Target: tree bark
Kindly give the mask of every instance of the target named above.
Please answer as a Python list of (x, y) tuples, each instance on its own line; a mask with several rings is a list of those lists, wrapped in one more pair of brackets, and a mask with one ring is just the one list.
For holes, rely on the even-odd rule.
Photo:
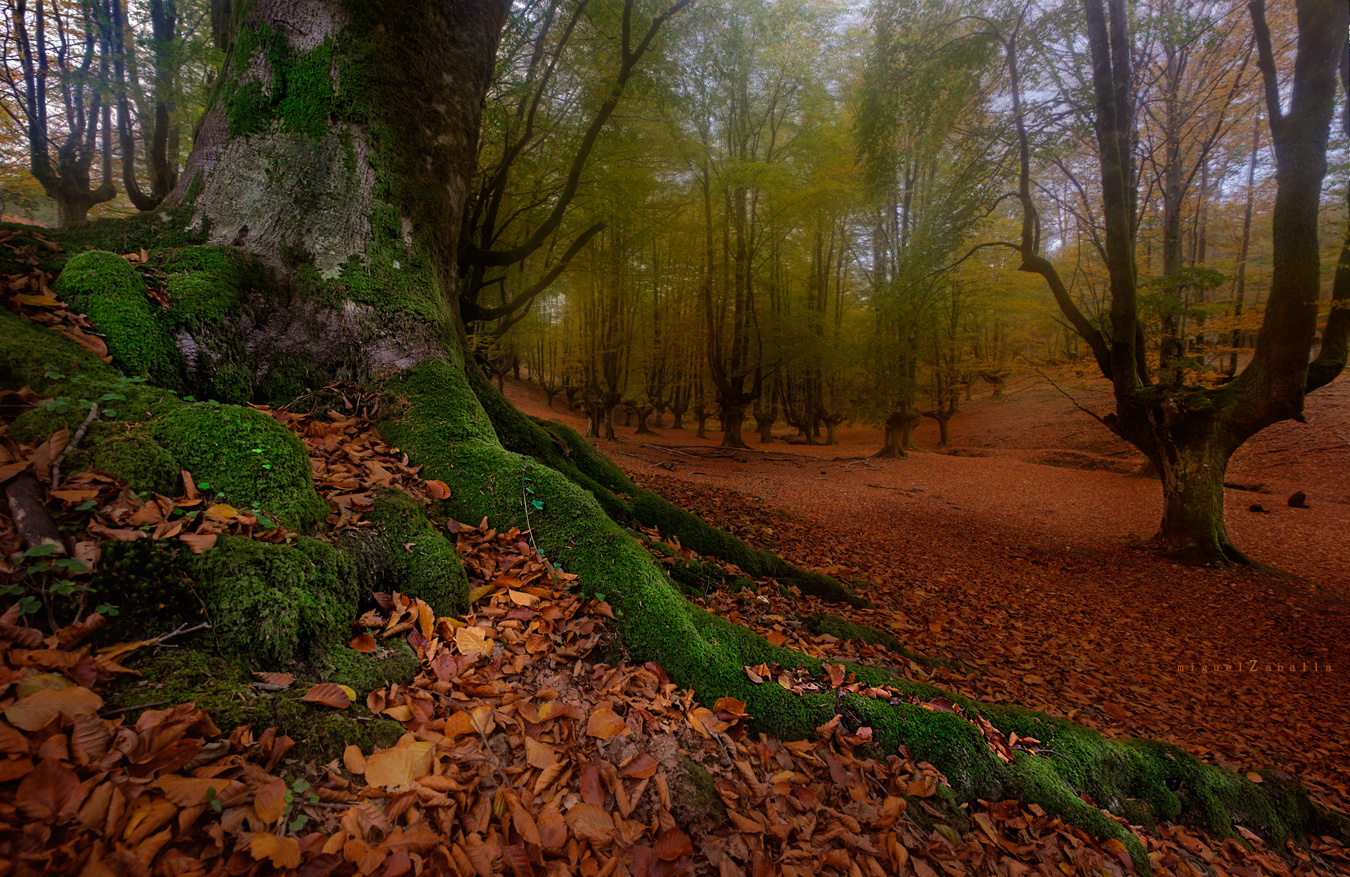
[(742, 436), (745, 413), (745, 405), (730, 403), (723, 401), (720, 405), (719, 415), (722, 422), (723, 436), (720, 446), (726, 448), (749, 449)]

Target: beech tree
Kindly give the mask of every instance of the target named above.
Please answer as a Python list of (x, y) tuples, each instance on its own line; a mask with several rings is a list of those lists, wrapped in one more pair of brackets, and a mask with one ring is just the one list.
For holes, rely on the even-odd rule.
[[(750, 548), (638, 486), (571, 429), (526, 419), (492, 388), (467, 352), (457, 276), (464, 211), (474, 170), (481, 109), (508, 6), (504, 0), (389, 0), (378, 5), (327, 0), (258, 0), (240, 7), (218, 0), (212, 22), (228, 58), (183, 177), (156, 221), (128, 220), (90, 230), (114, 246), (133, 239), (159, 248), (197, 244), (167, 257), (213, 266), (209, 275), (235, 293), (211, 299), (217, 310), (171, 333), (153, 320), (124, 322), (134, 307), (149, 307), (138, 274), (113, 252), (88, 252), (70, 258), (57, 284), (89, 308), (116, 365), (148, 351), (165, 358), (209, 357), (222, 344), (240, 344), (254, 398), (300, 401), (278, 377), (289, 368), (305, 368), (315, 381), (356, 380), (380, 401), (379, 434), (450, 492), (433, 510), (438, 521), (487, 518), (494, 527), (528, 529), (542, 552), (577, 576), (585, 594), (604, 593), (630, 660), (656, 662), (705, 703), (736, 696), (763, 731), (801, 739), (829, 721), (871, 730), (871, 744), (882, 754), (901, 746), (942, 770), (952, 789), (946, 804), (1016, 795), (1127, 848), (1141, 874), (1150, 870), (1146, 849), (1127, 826), (1138, 818), (1193, 819), (1227, 836), (1237, 821), (1268, 833), (1277, 847), (1307, 831), (1346, 832), (1295, 785), (1270, 774), (1260, 786), (1159, 742), (1110, 740), (1061, 719), (1002, 705), (986, 705), (860, 665), (846, 668), (865, 684), (893, 684), (928, 698), (941, 696), (1006, 732), (1035, 738), (1062, 757), (998, 759), (974, 722), (944, 710), (828, 690), (804, 695), (748, 680), (744, 667), (766, 661), (823, 676), (821, 662), (777, 646), (688, 602), (625, 525), (654, 526), (698, 553), (718, 556), (753, 575), (829, 599), (864, 602), (837, 582)], [(194, 402), (174, 395), (178, 372), (165, 367), (160, 387), (127, 387), (118, 423), (96, 425), (88, 441), (138, 441), (142, 461), (168, 455), (171, 480), (189, 455), (201, 471), (219, 471), (239, 508), (275, 500), (289, 527), (312, 532), (328, 510), (313, 491), (308, 457), (273, 419), (241, 405)], [(226, 537), (189, 566), (209, 593), (222, 575), (268, 600), (272, 589), (331, 579), (346, 542), (299, 536), (284, 546)], [(55, 333), (0, 310), (0, 374), (50, 396), (117, 384), (114, 369)], [(322, 643), (268, 636), (281, 621), (230, 603), (236, 630), (217, 628), (217, 638), (263, 642), (272, 654), (322, 658)], [(406, 555), (406, 526), (445, 541), (421, 510), (406, 503), (361, 539), (386, 540), (395, 555)], [(342, 649), (368, 592), (342, 582), (344, 598), (322, 604)], [(458, 587), (437, 598), (437, 613), (464, 612), (469, 603), (461, 569)], [(459, 563), (451, 545), (439, 576), (452, 580)], [(139, 481), (147, 474), (125, 465), (112, 474)], [(264, 440), (272, 462), (259, 469), (255, 451)], [(365, 578), (374, 553), (363, 551), (355, 570)], [(315, 624), (308, 611), (286, 604), (290, 617)], [(390, 566), (395, 588), (416, 584)], [(257, 477), (240, 477), (233, 465), (250, 466)], [(1088, 797), (1125, 819), (1108, 818)]]
[[(8, 74), (4, 79), (5, 99), (0, 107), (25, 129), (31, 173), (57, 205), (58, 223), (64, 227), (84, 221), (92, 206), (114, 199), (111, 106), (99, 81), (108, 81), (110, 55), (100, 43), (97, 4), (85, 2), (64, 6), (54, 3), (49, 7), (40, 0), (30, 9), (26, 0), (7, 0), (3, 52)], [(100, 183), (92, 184), (96, 158), (100, 166)]]
[(1053, 262), (1042, 253), (1040, 224), (1032, 190), (1029, 138), (1019, 75), (1016, 34), (1000, 37), (1006, 49), (1020, 162), (1021, 241), (1010, 245), (1021, 254), (1020, 270), (1043, 276), (1065, 318), (1088, 345), (1101, 372), (1112, 382), (1116, 410), (1100, 419), (1107, 427), (1143, 452), (1161, 474), (1164, 506), (1157, 544), (1167, 552), (1211, 563), (1250, 562), (1228, 537), (1224, 515), (1224, 475), (1233, 452), (1258, 431), (1281, 420), (1301, 419), (1306, 394), (1327, 384), (1344, 369), (1349, 324), (1343, 303), (1349, 290), (1338, 282), (1317, 358), (1311, 359), (1319, 310), (1320, 267), (1318, 221), (1330, 125), (1336, 98), (1338, 69), (1346, 52), (1347, 9), (1339, 0), (1301, 0), (1296, 7), (1297, 51), (1288, 85), (1277, 68), (1263, 0), (1248, 4), (1275, 156), (1278, 191), (1272, 216), (1274, 268), (1255, 353), (1247, 368), (1219, 387), (1185, 382), (1165, 358), (1161, 375), (1154, 374), (1145, 346), (1136, 251), (1138, 196), (1136, 93), (1128, 6), (1123, 0), (1083, 0), (1091, 65), (1091, 104), (1101, 196), (1102, 252), (1110, 281), (1109, 311), (1104, 325), (1089, 318), (1074, 301)]

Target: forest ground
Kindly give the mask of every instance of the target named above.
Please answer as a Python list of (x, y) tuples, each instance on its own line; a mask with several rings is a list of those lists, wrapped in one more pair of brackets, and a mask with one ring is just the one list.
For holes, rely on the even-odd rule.
[[(1242, 770), (1270, 764), (1288, 766), (1326, 805), (1350, 810), (1350, 745), (1342, 731), (1350, 697), (1350, 638), (1346, 612), (1350, 576), (1350, 376), (1309, 397), (1306, 424), (1286, 423), (1270, 428), (1239, 450), (1229, 470), (1226, 514), (1231, 535), (1242, 549), (1293, 577), (1197, 569), (1157, 557), (1145, 547), (1161, 516), (1159, 482), (1137, 474), (1144, 459), (1069, 401), (1103, 412), (1110, 399), (1105, 385), (1066, 371), (1049, 380), (1035, 372), (1010, 382), (1001, 398), (976, 397), (951, 422), (952, 447), (938, 451), (936, 422), (925, 420), (915, 435), (920, 451), (898, 460), (873, 459), (881, 431), (858, 424), (839, 429), (837, 446), (786, 444), (791, 429), (776, 429), (777, 442), (745, 451), (722, 451), (718, 432), (697, 440), (691, 427), (642, 437), (619, 425), (617, 442), (592, 441), (640, 481), (757, 546), (862, 585), (877, 608), (874, 626), (889, 627), (916, 652), (957, 657), (983, 671), (977, 680), (945, 678), (939, 683), (985, 701), (1017, 703), (1075, 720), (1111, 735), (1144, 736), (1176, 743), (1206, 759)], [(584, 418), (556, 398), (551, 412), (535, 384), (507, 381), (506, 394), (524, 411), (584, 429)], [(1291, 508), (1287, 501), (1296, 490), (1307, 493), (1307, 508)]]

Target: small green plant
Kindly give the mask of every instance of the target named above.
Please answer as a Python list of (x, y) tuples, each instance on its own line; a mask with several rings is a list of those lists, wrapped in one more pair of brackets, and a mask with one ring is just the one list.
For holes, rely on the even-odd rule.
[(297, 804), (297, 799), (302, 797), (305, 802), (312, 804), (320, 803), (320, 797), (311, 789), (311, 784), (301, 778), (296, 778), (285, 794), (286, 805), (284, 810), (283, 819), (289, 832), (295, 833), (303, 829), (310, 819), (306, 814), (296, 812), (297, 807), (304, 804)]
[[(47, 543), (28, 548), (19, 557), (25, 564), (22, 577), (0, 587), (0, 595), (17, 597), (22, 613), (32, 616), (45, 607), (52, 630), (59, 626), (57, 617), (70, 615), (78, 619), (84, 612), (86, 596), (91, 590), (90, 585), (74, 581), (72, 577), (90, 572), (90, 566), (77, 558), (57, 556), (57, 545)], [(117, 607), (104, 603), (95, 608), (98, 613), (112, 616), (118, 615)]]

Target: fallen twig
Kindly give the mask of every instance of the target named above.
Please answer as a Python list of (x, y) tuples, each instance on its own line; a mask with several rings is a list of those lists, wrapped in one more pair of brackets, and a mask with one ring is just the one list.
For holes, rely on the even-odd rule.
[(88, 414), (66, 446), (52, 463), (50, 471), (50, 484), (53, 489), (59, 486), (61, 467), (64, 460), (69, 453), (77, 447), (85, 435), (92, 422), (98, 417), (99, 407), (96, 402), (91, 404)]
[(152, 645), (157, 648), (170, 639), (205, 629), (212, 629), (211, 622), (203, 622), (189, 628), (186, 624), (181, 624), (178, 628), (163, 635), (156, 639)]
[(104, 718), (135, 711), (140, 710), (163, 706), (165, 705), (165, 701), (156, 701), (119, 708), (100, 713)]

